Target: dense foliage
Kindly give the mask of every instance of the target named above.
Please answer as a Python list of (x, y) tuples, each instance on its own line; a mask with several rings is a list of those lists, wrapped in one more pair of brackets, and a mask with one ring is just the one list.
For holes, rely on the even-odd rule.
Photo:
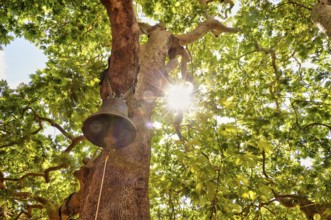
[[(237, 0), (234, 6), (226, 1), (201, 1), (139, 0), (135, 2), (138, 19), (146, 22), (146, 18), (161, 22), (175, 34), (185, 33), (195, 27), (208, 16), (214, 16), (228, 25), (241, 28), (238, 34), (224, 34), (216, 38), (210, 34), (188, 46), (192, 60), (188, 68), (200, 84), (200, 90), (194, 95), (194, 106), (185, 112), (181, 130), (184, 139), (178, 139), (173, 124), (174, 118), (161, 97), (154, 115), (154, 132), (150, 178), (151, 219), (305, 219), (305, 215), (323, 219), (331, 216), (331, 105), (330, 40), (316, 28), (310, 17), (310, 10), (316, 2), (312, 0), (281, 0), (277, 1)], [(0, 44), (8, 44), (14, 36), (22, 36), (39, 46), (49, 58), (45, 69), (31, 74), (31, 83), (10, 89), (5, 81), (0, 82), (0, 171), (2, 175), (0, 183), (0, 219), (15, 219), (18, 215), (22, 218), (28, 217), (30, 207), (44, 198), (57, 206), (79, 187), (72, 173), (80, 167), (85, 157), (95, 157), (99, 152), (98, 148), (85, 141), (75, 144), (80, 137), (82, 121), (100, 106), (99, 85), (99, 75), (106, 66), (111, 44), (109, 22), (104, 9), (98, 1), (34, 0), (13, 1), (3, 0), (0, 9), (0, 28)], [(46, 219), (46, 209), (35, 207), (32, 211), (33, 219)], [(57, 133), (49, 135), (49, 126), (56, 127)], [(175, 81), (178, 75), (175, 71), (170, 77)]]

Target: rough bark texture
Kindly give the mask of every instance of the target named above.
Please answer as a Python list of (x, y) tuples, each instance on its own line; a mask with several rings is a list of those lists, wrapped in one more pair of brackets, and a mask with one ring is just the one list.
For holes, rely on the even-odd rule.
[(217, 37), (220, 34), (226, 32), (232, 33), (236, 33), (240, 30), (237, 28), (227, 27), (217, 20), (215, 19), (208, 19), (200, 24), (196, 29), (186, 34), (178, 35), (177, 37), (179, 40), (179, 44), (183, 46), (192, 43), (200, 38), (210, 31)]
[(110, 80), (111, 87), (114, 93), (119, 96), (129, 90), (133, 86), (136, 81), (139, 68), (139, 28), (133, 9), (132, 0), (101, 0), (107, 11), (110, 20), (112, 31), (112, 49), (110, 61), (110, 67), (107, 74)]
[(148, 43), (141, 48), (140, 58), (141, 60), (141, 66), (135, 95), (128, 100), (129, 108), (134, 122), (137, 128), (137, 137), (134, 143), (127, 147), (119, 150), (109, 149), (105, 149), (100, 156), (94, 161), (91, 172), (89, 172), (88, 181), (84, 190), (83, 197), (83, 206), (81, 206), (81, 219), (95, 219), (95, 217), (102, 176), (106, 158), (109, 154), (109, 159), (106, 165), (106, 170), (99, 208), (98, 219), (149, 219), (148, 184), (151, 137), (151, 116), (154, 105), (154, 100), (147, 98), (146, 94), (155, 94), (158, 92), (160, 83), (162, 79), (162, 74), (160, 70), (164, 68), (166, 58), (170, 43), (171, 33), (164, 31), (154, 31), (150, 36)]
[[(135, 88), (135, 95), (128, 98), (127, 102), (129, 106), (129, 114), (136, 126), (137, 130), (137, 137), (134, 143), (127, 147), (118, 150), (110, 149), (104, 149), (101, 154), (82, 174), (85, 181), (82, 188), (82, 202), (80, 208), (80, 218), (88, 220), (95, 219), (149, 219), (148, 183), (151, 139), (151, 116), (154, 105), (154, 100), (149, 99), (145, 100), (146, 95), (154, 94), (158, 92), (162, 74), (160, 70), (164, 68), (165, 59), (168, 51), (168, 39), (171, 35), (164, 31), (159, 32), (151, 33), (150, 39), (146, 45), (141, 48), (140, 57), (137, 51), (139, 51), (138, 42), (139, 30), (133, 13), (131, 1), (111, 1), (101, 0), (106, 8), (111, 21), (113, 42), (112, 51), (108, 73), (112, 90), (118, 95), (125, 93), (136, 80), (139, 67), (139, 57), (141, 61), (140, 73), (138, 75), (139, 79)], [(101, 196), (99, 201), (99, 197), (104, 167), (105, 169), (104, 181)], [(109, 156), (109, 160), (105, 163), (107, 156)]]
[[(124, 93), (134, 84), (136, 92), (126, 98), (129, 109), (129, 115), (135, 124), (137, 129), (136, 140), (129, 146), (119, 149), (104, 149), (99, 157), (88, 163), (76, 175), (81, 182), (81, 188), (79, 193), (81, 197), (80, 212), (80, 219), (87, 220), (96, 219), (113, 220), (149, 219), (148, 185), (151, 145), (151, 117), (155, 104), (155, 97), (159, 96), (164, 84), (167, 80), (166, 58), (171, 50), (181, 47), (179, 38), (175, 37), (161, 25), (147, 26), (140, 31), (133, 13), (131, 0), (101, 0), (107, 10), (111, 22), (113, 39), (112, 52), (108, 74), (110, 80), (111, 88), (118, 96)], [(201, 27), (197, 28), (198, 35), (190, 34), (182, 36), (183, 45), (198, 39), (209, 31), (229, 32), (229, 29), (225, 28), (218, 22), (204, 22)], [(139, 49), (138, 41), (139, 31), (149, 35), (149, 41)], [(102, 83), (101, 96), (104, 97), (106, 84)], [(173, 55), (175, 60), (177, 55)], [(102, 179), (104, 181), (101, 188)], [(102, 174), (105, 169), (105, 175)], [(139, 66), (140, 70), (138, 75)], [(101, 195), (99, 200), (100, 191)]]
[(311, 15), (312, 19), (319, 29), (323, 32), (329, 37), (331, 37), (331, 7), (328, 2), (327, 0), (322, 0), (314, 6), (311, 12)]

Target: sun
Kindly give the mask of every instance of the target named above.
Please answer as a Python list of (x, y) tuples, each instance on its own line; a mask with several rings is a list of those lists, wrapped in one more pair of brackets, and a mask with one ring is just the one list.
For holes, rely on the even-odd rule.
[(192, 95), (193, 89), (192, 85), (188, 84), (180, 84), (176, 85), (170, 85), (166, 91), (166, 95), (167, 103), (169, 109), (178, 111), (179, 110), (183, 111), (184, 110), (188, 109), (192, 102)]

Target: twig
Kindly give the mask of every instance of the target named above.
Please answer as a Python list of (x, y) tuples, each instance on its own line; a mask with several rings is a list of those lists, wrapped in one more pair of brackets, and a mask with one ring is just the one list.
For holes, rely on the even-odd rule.
[(310, 124), (309, 124), (304, 127), (303, 126), (303, 130), (305, 130), (312, 126), (322, 126), (326, 127), (330, 130), (331, 130), (331, 126), (326, 124), (315, 122)]
[(298, 6), (306, 9), (310, 11), (313, 9), (302, 4), (295, 2), (291, 0), (288, 0), (288, 1), (290, 4)]
[(295, 51), (293, 51), (293, 53), (291, 55), (292, 58), (296, 61), (299, 66), (298, 72), (299, 72), (301, 80), (303, 78), (301, 72), (302, 65), (300, 61), (299, 63), (299, 61), (295, 56)]
[(280, 73), (276, 64), (276, 53), (274, 49), (260, 47), (255, 39), (255, 47), (256, 51), (264, 52), (266, 54), (270, 54), (272, 61), (272, 66), (274, 70), (275, 76), (275, 80), (273, 80), (270, 84), (269, 89), (271, 97), (275, 100), (276, 107), (278, 112), (280, 112), (280, 106), (278, 100), (276, 95), (275, 97), (275, 91), (272, 89), (275, 89), (275, 85), (279, 84), (279, 80), (281, 76), (281, 71)]
[(258, 43), (257, 42), (256, 40), (255, 42), (255, 47), (256, 51), (264, 52), (266, 54), (270, 54), (272, 61), (272, 66), (274, 70), (277, 82), (278, 81), (279, 81), (280, 76), (279, 73), (278, 68), (276, 64), (276, 53), (274, 49), (260, 47)]
[(302, 130), (302, 128), (299, 122), (299, 116), (297, 111), (298, 111), (295, 106), (294, 104), (299, 100), (295, 100), (294, 102), (291, 102), (291, 105), (293, 109), (295, 114), (296, 120), (295, 124), (299, 127), (298, 128)]
[(278, 200), (275, 199), (273, 199), (269, 201), (264, 203), (260, 203), (260, 207), (263, 207), (272, 203)]

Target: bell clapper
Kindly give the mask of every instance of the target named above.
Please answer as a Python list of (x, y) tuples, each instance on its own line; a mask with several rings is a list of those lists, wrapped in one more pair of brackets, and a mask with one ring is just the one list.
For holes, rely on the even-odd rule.
[(104, 139), (104, 141), (106, 148), (111, 149), (117, 146), (114, 146), (115, 142), (116, 142), (113, 136), (111, 135), (107, 136), (105, 136)]

